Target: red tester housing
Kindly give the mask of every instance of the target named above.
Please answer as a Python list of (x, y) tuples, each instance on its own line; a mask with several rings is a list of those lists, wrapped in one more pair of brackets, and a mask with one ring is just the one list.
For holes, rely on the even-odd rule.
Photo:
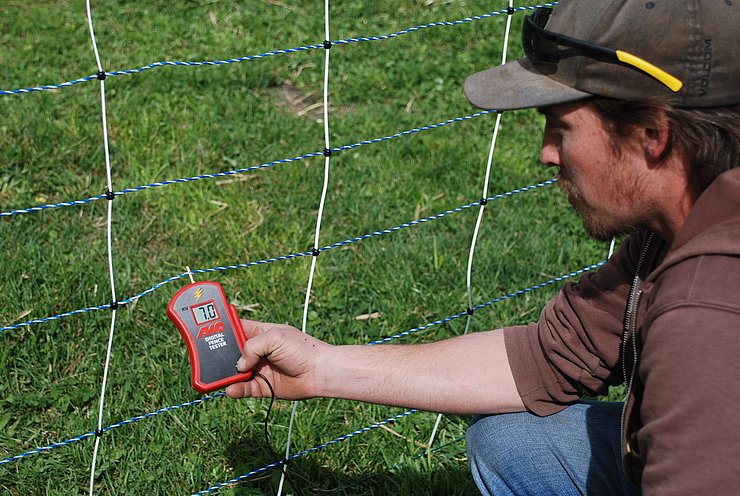
[(233, 383), (248, 380), (251, 376), (251, 372), (239, 373), (236, 368), (236, 364), (241, 355), (241, 350), (246, 340), (242, 326), (235, 307), (228, 303), (221, 285), (215, 282), (204, 281), (193, 283), (182, 288), (174, 295), (167, 307), (167, 314), (176, 326), (186, 343), (191, 367), (193, 388), (202, 393), (206, 393), (229, 385)]

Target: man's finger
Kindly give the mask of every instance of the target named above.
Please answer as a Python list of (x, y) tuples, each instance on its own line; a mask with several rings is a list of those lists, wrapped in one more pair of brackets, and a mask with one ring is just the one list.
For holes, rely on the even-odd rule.
[(261, 333), (247, 340), (242, 350), (242, 355), (237, 364), (237, 369), (241, 372), (246, 372), (256, 367), (260, 359), (269, 355), (274, 351), (272, 343), (268, 335)]
[(240, 319), (246, 338), (250, 339), (258, 335), (262, 334), (266, 331), (264, 323), (257, 321), (250, 320), (244, 319)]
[[(241, 319), (241, 324), (247, 340), (241, 351), (241, 356), (238, 361), (236, 366), (238, 371), (244, 373), (254, 368), (259, 360), (260, 356), (250, 345), (251, 341), (257, 337), (265, 333), (266, 331), (262, 322), (249, 320), (245, 319)], [(249, 346), (250, 350), (246, 350)]]
[(251, 397), (251, 385), (246, 382), (241, 382), (232, 384), (227, 387), (225, 393), (231, 398), (236, 399), (248, 397)]

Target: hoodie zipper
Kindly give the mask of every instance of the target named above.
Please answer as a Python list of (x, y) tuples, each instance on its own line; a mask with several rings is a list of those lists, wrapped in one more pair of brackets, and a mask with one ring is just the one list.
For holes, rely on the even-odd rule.
[[(638, 364), (638, 358), (636, 330), (637, 325), (637, 312), (642, 294), (640, 276), (642, 267), (654, 237), (654, 233), (650, 233), (640, 254), (629, 294), (627, 306), (627, 312), (625, 317), (622, 341), (622, 362), (623, 376), (627, 384), (627, 390), (621, 416), (620, 428), (623, 441), (626, 435), (625, 428), (625, 418), (635, 374)], [(632, 342), (633, 362), (629, 377), (627, 377), (626, 360), (627, 346), (630, 341)]]

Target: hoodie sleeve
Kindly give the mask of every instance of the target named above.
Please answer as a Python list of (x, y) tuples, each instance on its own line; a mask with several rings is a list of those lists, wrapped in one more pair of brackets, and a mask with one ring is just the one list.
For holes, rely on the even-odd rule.
[(609, 386), (623, 382), (620, 357), (620, 346), (627, 299), (639, 255), (648, 233), (640, 232), (630, 236), (616, 253), (597, 271), (584, 274), (578, 282), (566, 284), (542, 311), (539, 322), (505, 329), (505, 342), (510, 364), (519, 393), (527, 409), (539, 415), (551, 415), (585, 395), (605, 394)]

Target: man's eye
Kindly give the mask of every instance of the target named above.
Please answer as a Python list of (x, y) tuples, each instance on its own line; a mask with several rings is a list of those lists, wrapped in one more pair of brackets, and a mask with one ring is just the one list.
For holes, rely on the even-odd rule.
[(563, 131), (565, 129), (562, 123), (554, 122), (548, 122), (547, 127), (550, 132), (555, 133), (559, 133)]

